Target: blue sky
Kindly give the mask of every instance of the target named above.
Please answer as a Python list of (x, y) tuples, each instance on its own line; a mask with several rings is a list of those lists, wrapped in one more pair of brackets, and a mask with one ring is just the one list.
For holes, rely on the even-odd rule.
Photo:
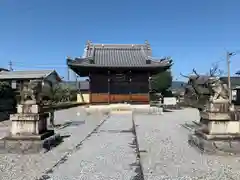
[[(208, 71), (212, 63), (217, 61), (221, 61), (219, 65), (224, 70), (226, 70), (225, 55), (227, 50), (231, 51), (240, 50), (240, 0), (234, 0), (147, 0), (121, 0), (117, 1), (113, 0), (38, 0), (0, 0), (0, 67), (8, 67), (8, 62), (12, 60), (14, 70), (33, 69), (50, 69), (55, 68), (62, 76), (66, 76), (66, 56), (82, 56), (85, 43), (88, 39), (94, 42), (101, 43), (143, 43), (147, 39), (152, 47), (154, 56), (160, 57), (167, 56), (171, 56), (174, 61), (173, 72), (174, 78), (182, 79), (178, 73), (190, 73), (193, 67), (196, 67), (197, 71), (204, 73)], [(232, 58), (231, 71), (235, 72), (240, 69), (240, 53)]]

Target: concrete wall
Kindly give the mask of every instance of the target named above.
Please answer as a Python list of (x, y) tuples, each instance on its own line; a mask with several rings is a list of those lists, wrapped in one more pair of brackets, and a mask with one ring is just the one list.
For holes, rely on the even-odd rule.
[(89, 103), (89, 101), (90, 97), (88, 93), (82, 93), (82, 96), (81, 94), (77, 94), (77, 102), (82, 103)]

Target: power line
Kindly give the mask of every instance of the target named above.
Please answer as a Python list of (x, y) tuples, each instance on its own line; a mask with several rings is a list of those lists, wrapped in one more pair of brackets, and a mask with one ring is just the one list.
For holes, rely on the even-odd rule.
[(29, 68), (65, 68), (68, 66), (49, 66), (45, 65), (47, 66), (41, 66), (35, 65), (31, 66), (33, 65), (29, 66), (19, 65), (16, 65), (14, 63), (14, 67), (18, 67)]
[(66, 69), (66, 67), (48, 67), (50, 66), (46, 67), (48, 66), (43, 67), (39, 66), (30, 66), (32, 67), (26, 66), (18, 66), (20, 65), (16, 66), (14, 64), (15, 69), (14, 67), (15, 70), (20, 69)]
[(41, 64), (37, 64), (35, 63), (31, 65), (30, 64), (29, 62), (18, 62), (14, 61), (14, 64), (21, 66), (23, 65), (23, 66), (27, 65), (34, 66), (45, 66), (54, 67), (52, 66), (60, 67), (58, 66), (62, 67), (66, 67), (68, 65), (64, 64), (55, 64), (57, 63), (49, 64), (50, 63), (44, 64), (46, 63)]
[(224, 57), (220, 58), (221, 59), (212, 63), (213, 64), (217, 64), (221, 62), (224, 62), (226, 60), (223, 58)]

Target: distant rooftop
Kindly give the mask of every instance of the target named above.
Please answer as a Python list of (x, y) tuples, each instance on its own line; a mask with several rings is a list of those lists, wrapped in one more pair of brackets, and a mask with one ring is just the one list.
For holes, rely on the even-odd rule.
[[(231, 87), (234, 88), (240, 86), (240, 77), (238, 76), (233, 76), (229, 79), (231, 79)], [(228, 77), (221, 77), (220, 79), (225, 83), (227, 84), (228, 82)]]
[(37, 70), (35, 71), (1, 71), (0, 74), (0, 80), (21, 79), (43, 79), (49, 76), (50, 74), (55, 73), (57, 73), (53, 70)]
[(9, 71), (9, 70), (4, 68), (0, 68), (0, 72), (3, 71)]

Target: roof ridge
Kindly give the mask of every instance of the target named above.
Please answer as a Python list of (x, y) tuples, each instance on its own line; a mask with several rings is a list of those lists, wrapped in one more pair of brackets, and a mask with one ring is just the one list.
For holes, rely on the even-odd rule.
[(93, 47), (98, 48), (128, 48), (133, 47), (137, 48), (144, 47), (149, 48), (149, 46), (145, 44), (92, 44), (87, 47), (91, 48), (95, 48)]
[(147, 45), (143, 43), (142, 44), (128, 43), (117, 43), (119, 44), (111, 43), (93, 43), (89, 45), (133, 45), (131, 44), (136, 45)]

